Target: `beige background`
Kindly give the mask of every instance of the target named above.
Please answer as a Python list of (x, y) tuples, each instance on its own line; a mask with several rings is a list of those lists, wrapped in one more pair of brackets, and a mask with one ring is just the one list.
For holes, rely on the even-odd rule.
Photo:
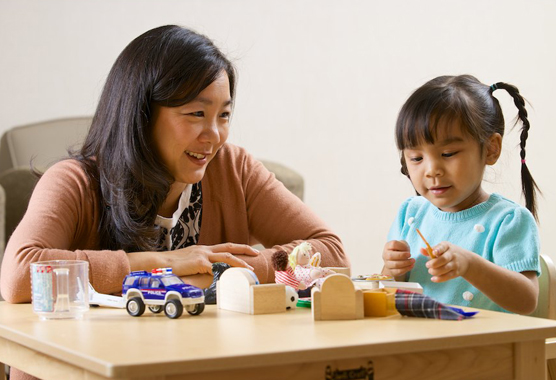
[[(545, 194), (540, 203), (542, 250), (556, 260), (556, 178), (554, 174), (553, 146), (556, 141), (556, 117), (552, 96), (556, 87), (556, 2), (547, 0), (519, 1), (438, 1), (428, 0), (414, 1), (242, 0), (238, 1), (136, 0), (101, 1), (49, 0), (0, 0), (0, 133), (14, 126), (56, 118), (93, 114), (105, 77), (118, 54), (132, 39), (152, 27), (174, 23), (190, 27), (211, 37), (235, 62), (239, 72), (239, 88), (230, 141), (246, 147), (257, 157), (283, 162), (299, 171), (306, 179), (306, 202), (340, 235), (358, 273), (379, 271), (382, 263), (380, 256), (385, 238), (400, 202), (413, 193), (409, 182), (399, 173), (398, 154), (394, 146), (393, 129), (399, 108), (414, 89), (437, 75), (471, 73), (487, 84), (501, 80), (517, 85), (528, 101), (532, 127), (528, 144), (528, 164)], [(502, 160), (488, 172), (486, 187), (520, 202), (518, 131), (507, 132)], [(509, 127), (517, 111), (503, 91), (495, 93), (501, 101)]]

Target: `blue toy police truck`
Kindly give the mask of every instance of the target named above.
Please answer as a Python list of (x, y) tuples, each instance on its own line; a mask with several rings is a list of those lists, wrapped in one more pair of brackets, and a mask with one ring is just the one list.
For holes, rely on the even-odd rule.
[(122, 296), (126, 303), (126, 309), (131, 316), (140, 316), (144, 313), (146, 304), (152, 313), (160, 313), (163, 309), (166, 316), (173, 319), (178, 318), (182, 315), (184, 308), (190, 315), (198, 315), (202, 313), (205, 307), (203, 290), (191, 285), (186, 284), (177, 276), (173, 274), (171, 268), (162, 268), (153, 270), (150, 274), (146, 271), (134, 271), (125, 277), (122, 288)]

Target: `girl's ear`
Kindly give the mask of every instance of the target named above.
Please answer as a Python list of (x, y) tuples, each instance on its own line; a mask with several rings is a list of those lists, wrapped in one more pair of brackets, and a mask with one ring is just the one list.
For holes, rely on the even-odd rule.
[(486, 165), (494, 165), (500, 157), (502, 146), (502, 136), (498, 133), (494, 133), (489, 139), (486, 146)]

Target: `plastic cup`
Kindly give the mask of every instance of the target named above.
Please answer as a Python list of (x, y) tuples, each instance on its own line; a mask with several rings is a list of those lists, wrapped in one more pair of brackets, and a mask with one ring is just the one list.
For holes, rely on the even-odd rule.
[(33, 311), (43, 320), (50, 319), (79, 319), (89, 308), (89, 297), (88, 262), (79, 260), (54, 260), (31, 263), (31, 279)]

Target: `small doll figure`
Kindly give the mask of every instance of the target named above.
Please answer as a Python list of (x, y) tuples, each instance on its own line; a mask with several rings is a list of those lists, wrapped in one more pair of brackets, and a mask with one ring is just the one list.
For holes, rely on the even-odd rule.
[(272, 264), (275, 271), (275, 282), (283, 284), (292, 287), (297, 291), (303, 290), (307, 289), (307, 285), (304, 282), (297, 279), (292, 268), (288, 263), (288, 255), (285, 251), (281, 250), (276, 252), (272, 256)]
[(295, 276), (298, 280), (308, 284), (308, 288), (314, 285), (320, 287), (326, 276), (334, 273), (333, 271), (320, 267), (321, 257), (320, 251), (311, 256), (310, 253), (312, 249), (311, 243), (303, 242), (294, 248), (292, 252), (289, 256), (289, 263), (294, 272)]

